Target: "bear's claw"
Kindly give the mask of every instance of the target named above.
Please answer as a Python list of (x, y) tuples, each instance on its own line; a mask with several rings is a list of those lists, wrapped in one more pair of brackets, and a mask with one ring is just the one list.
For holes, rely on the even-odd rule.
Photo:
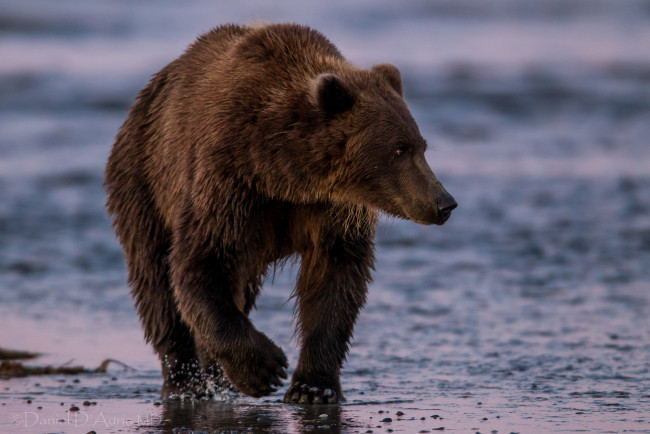
[(284, 399), (284, 403), (312, 404), (331, 404), (338, 403), (339, 401), (337, 394), (334, 390), (327, 388), (322, 389), (318, 387), (310, 387), (309, 385), (296, 382), (288, 390), (285, 395)]

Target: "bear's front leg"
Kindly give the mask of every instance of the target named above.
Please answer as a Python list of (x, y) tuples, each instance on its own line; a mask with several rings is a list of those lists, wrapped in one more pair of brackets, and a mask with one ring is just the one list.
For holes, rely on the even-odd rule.
[(344, 234), (336, 235), (327, 234), (321, 237), (316, 246), (306, 252), (303, 256), (297, 287), (299, 315), (298, 325), (302, 345), (298, 365), (291, 381), (291, 386), (285, 395), (284, 401), (290, 403), (335, 403), (343, 399), (339, 377), (342, 364), (345, 358), (356, 318), (366, 299), (367, 285), (371, 278), (370, 273), (373, 263), (373, 254), (372, 231), (366, 227), (367, 233), (351, 230)]
[(240, 392), (256, 397), (267, 395), (275, 391), (275, 387), (282, 384), (281, 378), (287, 378), (285, 370), (288, 366), (285, 354), (274, 342), (256, 329), (243, 311), (245, 307), (242, 279), (249, 279), (241, 265), (243, 259), (237, 255), (236, 249), (225, 249), (216, 242), (205, 238), (197, 240), (192, 231), (200, 233), (200, 225), (196, 221), (178, 225), (170, 258), (170, 267), (175, 298), (183, 321), (187, 324), (194, 335), (201, 364), (206, 371), (215, 363), (219, 363), (229, 380)]

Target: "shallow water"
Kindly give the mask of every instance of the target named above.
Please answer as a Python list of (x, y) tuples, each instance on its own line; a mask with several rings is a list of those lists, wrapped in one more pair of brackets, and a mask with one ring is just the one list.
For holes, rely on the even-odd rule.
[[(406, 6), (388, 1), (328, 2), (319, 6), (286, 2), (234, 4), (155, 2), (60, 2), (5, 0), (0, 10), (0, 346), (44, 353), (32, 364), (80, 364), (93, 369), (105, 358), (119, 359), (136, 370), (114, 367), (106, 374), (0, 380), (0, 432), (177, 432), (180, 428), (266, 432), (387, 432), (414, 432), (439, 428), (461, 432), (650, 432), (650, 21), (650, 9), (645, 1), (501, 1), (478, 5), (470, 1), (412, 2)], [(352, 62), (364, 66), (389, 60), (399, 66), (405, 80), (406, 98), (431, 148), (426, 157), (460, 206), (445, 227), (426, 227), (395, 219), (383, 219), (377, 236), (377, 268), (342, 377), (347, 402), (341, 406), (303, 407), (278, 404), (284, 389), (262, 401), (240, 396), (234, 402), (158, 403), (161, 380), (158, 361), (143, 339), (125, 281), (125, 264), (103, 208), (102, 171), (114, 136), (134, 96), (151, 74), (179, 55), (197, 34), (221, 22), (300, 21), (322, 30)], [(297, 362), (289, 298), (296, 271), (289, 266), (267, 283), (252, 320), (285, 350), (293, 367)], [(82, 411), (68, 412), (73, 403)]]

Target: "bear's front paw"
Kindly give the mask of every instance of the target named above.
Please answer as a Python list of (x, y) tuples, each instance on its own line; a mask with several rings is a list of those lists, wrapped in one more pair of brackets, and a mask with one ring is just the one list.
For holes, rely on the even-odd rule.
[(267, 337), (263, 334), (258, 332), (250, 346), (236, 350), (235, 355), (229, 360), (221, 358), (220, 362), (228, 378), (237, 389), (241, 392), (254, 397), (265, 396), (277, 390), (274, 386), (282, 386), (281, 378), (287, 379), (286, 369), (288, 365), (284, 352)]
[(298, 382), (295, 382), (288, 390), (285, 395), (284, 400), (285, 403), (312, 404), (334, 404), (339, 402), (339, 398), (336, 392), (330, 388), (326, 388), (312, 387), (306, 384)]

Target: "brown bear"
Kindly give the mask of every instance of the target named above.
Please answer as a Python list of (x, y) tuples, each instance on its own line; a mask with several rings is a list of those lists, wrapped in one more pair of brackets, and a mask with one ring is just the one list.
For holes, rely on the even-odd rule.
[(343, 399), (339, 376), (358, 313), (365, 301), (373, 265), (374, 235), (378, 211), (424, 224), (444, 224), (457, 204), (435, 177), (424, 157), (426, 144), (403, 99), (400, 72), (389, 63), (362, 70), (350, 64), (323, 34), (302, 25), (279, 24), (254, 27), (223, 25), (199, 37), (184, 54), (158, 72), (141, 92), (118, 134), (106, 167), (107, 208), (127, 258), (129, 282), (146, 335), (163, 362), (164, 394), (186, 392), (222, 370), (237, 390), (255, 397), (268, 395), (286, 378), (287, 360), (282, 350), (253, 326), (249, 317), (268, 267), (291, 256), (301, 262), (295, 294), (300, 355), (285, 402), (328, 403)]

